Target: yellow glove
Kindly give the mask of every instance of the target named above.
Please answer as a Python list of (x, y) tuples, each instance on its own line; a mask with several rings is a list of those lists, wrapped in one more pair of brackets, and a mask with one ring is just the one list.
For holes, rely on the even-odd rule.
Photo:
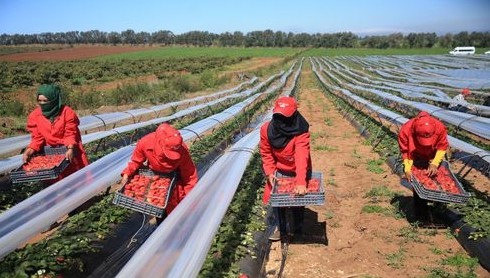
[(403, 162), (404, 167), (404, 171), (405, 173), (410, 172), (411, 172), (411, 169), (413, 164), (413, 160), (409, 159), (404, 159)]
[(437, 150), (437, 151), (434, 158), (431, 162), (431, 164), (432, 164), (438, 167), (442, 161), (446, 153), (446, 151), (441, 150)]

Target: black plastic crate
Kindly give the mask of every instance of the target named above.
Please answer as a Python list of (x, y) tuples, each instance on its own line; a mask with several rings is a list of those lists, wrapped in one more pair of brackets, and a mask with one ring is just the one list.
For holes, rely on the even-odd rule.
[[(323, 182), (323, 174), (320, 172), (312, 172), (311, 179), (319, 179), (319, 192), (308, 192), (302, 196), (298, 196), (292, 195), (288, 193), (278, 193), (277, 190), (276, 184), (274, 184), (271, 194), (270, 199), (270, 203), (272, 207), (289, 207), (296, 206), (319, 205), (323, 205), (325, 202), (325, 196)], [(292, 176), (282, 175), (280, 173), (276, 173), (276, 178), (288, 177)]]
[(433, 190), (425, 188), (416, 178), (413, 178), (411, 183), (413, 188), (420, 198), (425, 200), (441, 202), (448, 203), (466, 203), (471, 196), (468, 192), (466, 192), (459, 181), (451, 170), (447, 161), (442, 161), (440, 168), (441, 167), (445, 167), (449, 172), (451, 177), (455, 184), (458, 188), (461, 193), (458, 194), (447, 192), (443, 190)]
[[(23, 170), (24, 164), (14, 170), (10, 172), (10, 177), (13, 183), (32, 182), (45, 180), (49, 180), (57, 178), (66, 168), (70, 163), (67, 159), (62, 159), (59, 164), (52, 168), (29, 171)], [(43, 153), (39, 154), (35, 156), (48, 156), (65, 154), (68, 149), (64, 146), (62, 147), (44, 147)]]
[[(163, 215), (167, 206), (170, 197), (173, 191), (177, 180), (175, 172), (171, 174), (167, 174), (159, 173), (147, 168), (139, 169), (139, 175), (148, 176), (152, 176), (156, 175), (169, 178), (171, 181), (167, 193), (163, 207), (151, 204), (145, 201), (146, 199), (142, 201), (129, 196), (123, 194), (126, 184), (123, 185), (120, 189), (115, 192), (115, 195), (113, 200), (113, 204), (133, 210), (145, 214), (161, 218)], [(151, 182), (146, 185), (148, 189)]]

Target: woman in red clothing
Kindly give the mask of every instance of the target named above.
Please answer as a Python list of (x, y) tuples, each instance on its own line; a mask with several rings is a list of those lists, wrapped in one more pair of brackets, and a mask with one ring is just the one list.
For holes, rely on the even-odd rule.
[[(137, 144), (127, 168), (123, 170), (121, 184), (125, 184), (131, 176), (135, 174), (140, 167), (146, 163), (150, 169), (156, 172), (168, 174), (176, 171), (178, 180), (175, 186), (166, 208), (167, 215), (177, 206), (192, 189), (198, 181), (197, 170), (191, 158), (188, 148), (181, 137), (180, 132), (167, 123), (163, 123), (158, 127), (156, 131), (149, 134), (140, 139)], [(157, 220), (158, 224), (162, 222), (164, 217)]]
[[(420, 168), (427, 168), (427, 175), (432, 178), (437, 172), (439, 166), (443, 159), (448, 147), (447, 132), (446, 128), (442, 122), (431, 116), (427, 112), (422, 111), (415, 117), (404, 124), (401, 128), (398, 137), (398, 142), (403, 161), (405, 176), (408, 181), (412, 181), (412, 167), (414, 165)], [(428, 211), (427, 201), (421, 199), (413, 190), (414, 202), (414, 210), (416, 217), (426, 220)]]
[(66, 146), (67, 150), (65, 154), (66, 159), (70, 161), (69, 165), (60, 175), (56, 180), (63, 178), (88, 165), (88, 160), (81, 141), (81, 135), (78, 126), (80, 122), (76, 113), (69, 107), (62, 104), (60, 87), (56, 85), (45, 84), (40, 86), (37, 92), (37, 99), (39, 106), (29, 114), (27, 121), (27, 128), (31, 134), (31, 141), (23, 154), (23, 161), (26, 162), (31, 158), (33, 154), (42, 150), (44, 146), (57, 147)]
[[(273, 182), (276, 180), (275, 173), (295, 177), (296, 185), (293, 192), (298, 195), (302, 195), (306, 194), (307, 179), (311, 176), (312, 166), (310, 152), (310, 141), (309, 124), (297, 110), (297, 104), (293, 97), (281, 97), (276, 100), (271, 121), (266, 123), (261, 127), (260, 134), (260, 153), (262, 157), (263, 167), (264, 172), (267, 178), (263, 199), (264, 204), (268, 204)], [(279, 222), (279, 235), (276, 231), (271, 237), (270, 240), (277, 240), (287, 235), (286, 226), (286, 208), (282, 207), (278, 208), (274, 208), (275, 214)], [(293, 231), (295, 237), (301, 237), (304, 214), (304, 207), (291, 207), (294, 222)]]

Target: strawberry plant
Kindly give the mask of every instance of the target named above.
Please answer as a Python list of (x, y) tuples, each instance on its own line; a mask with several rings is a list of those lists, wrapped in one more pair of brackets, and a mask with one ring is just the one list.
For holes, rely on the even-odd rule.
[(490, 206), (486, 200), (477, 195), (477, 197), (473, 197), (465, 204), (453, 204), (449, 206), (454, 208), (463, 215), (464, 222), (472, 226), (476, 230), (470, 233), (469, 239), (477, 240), (480, 238), (486, 238), (490, 237)]
[(88, 209), (77, 214), (71, 217), (62, 225), (58, 231), (51, 236), (35, 244), (28, 244), (23, 248), (13, 252), (6, 256), (0, 263), (0, 277), (12, 277), (11, 274), (15, 273), (16, 277), (41, 277), (41, 275), (36, 276), (38, 272), (42, 272), (43, 277), (52, 277), (66, 269), (78, 269), (83, 272), (84, 262), (78, 257), (82, 254), (89, 252), (94, 252), (98, 250), (97, 246), (99, 242), (113, 231), (114, 225), (122, 222), (128, 215), (127, 211), (121, 208), (112, 205), (112, 195), (104, 198), (99, 202)]
[(262, 202), (262, 195), (264, 183), (264, 177), (262, 173), (260, 156), (257, 152), (250, 162), (239, 185), (236, 193), (217, 233), (198, 277), (237, 277), (240, 272), (239, 264), (241, 259), (249, 256), (253, 259), (257, 259), (256, 248), (256, 244), (254, 238), (254, 233), (265, 230), (266, 226), (264, 220), (265, 212)]

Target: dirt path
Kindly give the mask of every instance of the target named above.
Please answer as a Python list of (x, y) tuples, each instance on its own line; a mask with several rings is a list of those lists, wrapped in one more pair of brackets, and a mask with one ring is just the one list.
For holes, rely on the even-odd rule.
[[(399, 177), (391, 173), (389, 167), (384, 163), (370, 170), (366, 169), (369, 161), (381, 161), (378, 156), (351, 125), (341, 115), (334, 107), (330, 100), (326, 98), (318, 85), (309, 65), (305, 65), (301, 75), (299, 98), (299, 110), (310, 123), (312, 157), (314, 171), (321, 171), (324, 176), (324, 184), (326, 188), (326, 202), (324, 206), (310, 206), (306, 208), (305, 225), (305, 238), (303, 243), (290, 243), (283, 277), (427, 277), (432, 269), (442, 269), (444, 273), (454, 273), (452, 269), (440, 263), (442, 259), (460, 254), (465, 257), (466, 253), (446, 229), (424, 229), (411, 227), (406, 216), (399, 213), (395, 202), (399, 200), (400, 206), (411, 210), (411, 192), (400, 185)], [(266, 268), (269, 277), (275, 277), (279, 270), (281, 256), (280, 243), (274, 242), (271, 249), (269, 262)], [(379, 196), (374, 198), (364, 197), (372, 188), (385, 188), (384, 192), (400, 192), (401, 196)], [(368, 204), (384, 210), (380, 213), (366, 213), (361, 211)], [(488, 273), (479, 264), (475, 273), (480, 277), (489, 277)], [(324, 228), (326, 222), (326, 239)]]

